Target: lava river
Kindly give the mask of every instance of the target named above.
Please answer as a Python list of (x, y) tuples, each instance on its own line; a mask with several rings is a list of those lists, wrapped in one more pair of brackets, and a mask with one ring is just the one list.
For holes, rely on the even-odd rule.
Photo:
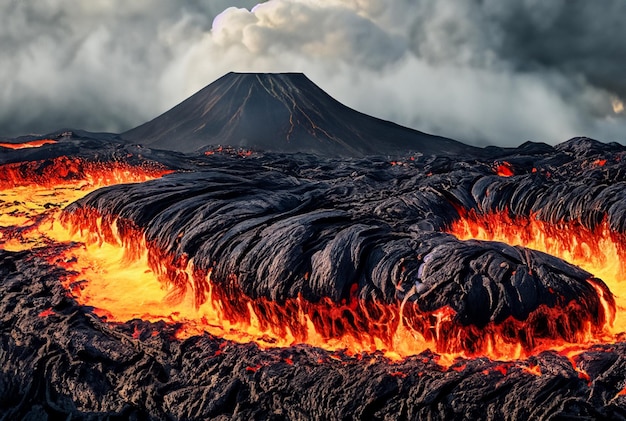
[[(61, 254), (48, 256), (49, 262), (64, 267), (70, 273), (62, 282), (79, 303), (93, 308), (93, 312), (108, 321), (122, 323), (136, 318), (155, 322), (161, 320), (177, 325), (176, 336), (181, 339), (204, 332), (236, 342), (256, 342), (262, 347), (285, 347), (303, 343), (333, 351), (342, 350), (349, 355), (381, 351), (389, 358), (398, 359), (430, 350), (437, 352), (439, 364), (450, 365), (458, 357), (486, 357), (502, 360), (518, 360), (550, 349), (573, 355), (595, 344), (612, 342), (624, 331), (623, 286), (619, 279), (622, 272), (622, 241), (603, 225), (594, 232), (536, 222), (534, 218), (511, 219), (501, 214), (478, 216), (475, 212), (463, 213), (449, 224), (447, 230), (461, 240), (478, 239), (503, 242), (542, 251), (577, 265), (600, 279), (590, 277), (581, 287), (591, 304), (564, 297), (526, 309), (521, 316), (514, 311), (497, 322), (492, 318), (483, 324), (472, 320), (458, 324), (457, 310), (451, 304), (422, 310), (411, 298), (429, 282), (423, 274), (430, 258), (423, 257), (414, 264), (417, 277), (424, 280), (405, 287), (399, 281), (395, 287), (400, 299), (389, 301), (359, 297), (359, 285), (351, 284), (347, 293), (334, 300), (328, 298), (310, 299), (300, 292), (285, 299), (248, 298), (241, 290), (231, 287), (238, 282), (235, 274), (229, 273), (230, 284), (211, 282), (213, 267), (197, 266), (187, 254), (175, 256), (155, 241), (147, 240), (145, 229), (132, 221), (88, 206), (72, 206), (64, 213), (66, 206), (105, 186), (144, 182), (172, 172), (164, 168), (108, 163), (92, 163), (61, 157), (42, 172), (27, 167), (17, 171), (8, 166), (0, 194), (4, 208), (1, 218), (0, 245), (9, 252), (30, 249), (41, 252), (54, 243), (67, 245)], [(533, 273), (530, 256), (518, 269)], [(559, 295), (558, 286), (546, 287), (550, 294)], [(310, 275), (308, 271), (301, 276), (306, 283)], [(435, 251), (424, 253), (432, 258)], [(182, 229), (176, 237), (185, 236)]]

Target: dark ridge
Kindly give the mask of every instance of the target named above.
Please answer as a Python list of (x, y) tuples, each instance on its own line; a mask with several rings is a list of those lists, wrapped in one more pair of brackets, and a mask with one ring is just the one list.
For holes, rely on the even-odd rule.
[(122, 134), (123, 139), (156, 148), (187, 152), (195, 151), (208, 145), (221, 145), (273, 152), (302, 152), (325, 156), (353, 156), (406, 154), (411, 152), (427, 154), (468, 154), (481, 150), (453, 140), (427, 134), (360, 113), (338, 102), (317, 86), (303, 74), (297, 73), (264, 74), (260, 73), (229, 73), (206, 87), (183, 102), (155, 119)]
[(607, 153), (616, 152), (621, 152), (626, 150), (625, 146), (615, 142), (605, 143), (586, 137), (576, 137), (555, 146), (555, 149), (559, 151), (585, 157)]

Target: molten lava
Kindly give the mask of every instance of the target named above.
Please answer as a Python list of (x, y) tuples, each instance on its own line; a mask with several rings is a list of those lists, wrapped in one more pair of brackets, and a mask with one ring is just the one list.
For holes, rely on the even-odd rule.
[[(414, 304), (364, 301), (356, 297), (357, 285), (353, 285), (350, 297), (338, 303), (326, 298), (314, 303), (299, 297), (279, 302), (263, 298), (252, 299), (237, 287), (237, 279), (216, 283), (211, 280), (212, 271), (194, 268), (193, 259), (185, 255), (179, 258), (170, 257), (154, 244), (147, 243), (143, 231), (131, 221), (117, 217), (103, 217), (95, 209), (79, 207), (63, 215), (63, 222), (70, 230), (70, 236), (79, 235), (86, 244), (83, 255), (76, 260), (74, 251), (64, 259), (68, 268), (83, 273), (90, 281), (71, 289), (83, 304), (101, 308), (105, 296), (107, 306), (98, 312), (109, 320), (123, 322), (133, 318), (155, 321), (164, 320), (180, 324), (177, 336), (183, 338), (206, 332), (238, 342), (255, 342), (263, 347), (276, 346), (281, 347), (304, 343), (329, 350), (344, 350), (348, 354), (381, 351), (391, 358), (401, 358), (431, 349), (442, 354), (441, 364), (447, 365), (457, 357), (484, 356), (500, 359), (519, 359), (540, 351), (577, 344), (588, 344), (601, 333), (602, 325), (589, 319), (584, 309), (573, 302), (557, 309), (542, 305), (530, 312), (527, 320), (521, 321), (511, 317), (499, 324), (491, 323), (481, 328), (459, 325), (452, 308), (444, 307), (431, 312), (423, 312)], [(127, 271), (129, 279), (120, 283), (126, 287), (114, 289), (120, 282), (116, 277)], [(597, 319), (604, 321), (606, 315), (600, 314)], [(103, 255), (101, 261), (92, 261), (99, 255)], [(77, 261), (82, 262), (79, 269), (73, 263)], [(135, 297), (143, 297), (139, 304)], [(107, 270), (106, 276), (98, 275)]]
[(0, 246), (8, 250), (20, 250), (43, 246), (54, 241), (69, 241), (67, 234), (56, 222), (59, 218), (61, 209), (66, 205), (101, 187), (127, 182), (139, 182), (148, 180), (172, 172), (158, 165), (133, 166), (120, 162), (107, 163), (86, 161), (76, 158), (59, 157), (55, 159), (0, 165)]
[(510, 177), (514, 175), (514, 172), (512, 167), (510, 163), (506, 161), (501, 162), (495, 166), (495, 171), (499, 176), (506, 177)]
[(0, 147), (15, 150), (29, 148), (33, 148), (40, 147), (47, 144), (53, 144), (58, 142), (56, 140), (48, 139), (41, 139), (27, 142), (19, 143), (0, 143)]
[[(598, 326), (585, 318), (575, 303), (559, 308), (538, 307), (523, 321), (511, 318), (498, 325), (490, 324), (480, 329), (472, 325), (459, 327), (454, 321), (455, 312), (449, 306), (424, 314), (414, 305), (380, 303), (357, 299), (354, 288), (349, 298), (338, 303), (326, 298), (314, 304), (300, 297), (282, 302), (248, 298), (242, 291), (211, 282), (211, 271), (195, 269), (192, 258), (174, 259), (147, 242), (142, 231), (129, 220), (105, 218), (93, 211), (80, 214), (60, 214), (63, 207), (94, 190), (112, 184), (138, 182), (161, 176), (170, 172), (158, 166), (132, 166), (120, 163), (100, 163), (62, 157), (55, 160), (4, 165), (0, 181), (0, 246), (10, 250), (34, 249), (53, 243), (67, 244), (63, 254), (50, 257), (50, 261), (71, 271), (63, 283), (80, 304), (93, 307), (95, 313), (111, 322), (126, 322), (135, 318), (179, 324), (177, 337), (183, 338), (205, 332), (238, 342), (255, 342), (264, 347), (281, 347), (304, 343), (330, 350), (343, 350), (347, 355), (381, 351), (391, 358), (401, 358), (430, 349), (442, 354), (439, 364), (448, 365), (457, 357), (486, 356), (494, 359), (515, 360), (546, 350), (588, 346), (602, 341), (611, 341), (614, 334), (625, 331), (626, 319), (622, 314), (624, 302), (620, 302), (617, 317), (609, 297), (604, 297), (602, 288), (597, 288), (604, 305), (603, 319), (616, 319), (612, 325)], [(619, 297), (625, 297), (619, 276), (622, 270), (623, 241), (605, 227), (593, 233), (566, 224), (556, 227), (534, 220), (508, 219), (504, 214), (485, 216), (470, 215), (454, 224), (449, 231), (459, 237), (503, 241), (545, 251), (578, 265), (604, 280)], [(529, 371), (540, 376), (540, 369), (530, 367)], [(52, 316), (53, 312), (43, 312), (40, 317)]]

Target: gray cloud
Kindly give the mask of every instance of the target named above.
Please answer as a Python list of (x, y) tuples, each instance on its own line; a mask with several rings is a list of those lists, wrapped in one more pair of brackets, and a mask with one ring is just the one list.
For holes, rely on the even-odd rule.
[(0, 76), (6, 85), (0, 95), (0, 134), (12, 135), (48, 131), (67, 125), (92, 130), (123, 131), (159, 114), (228, 71), (302, 71), (339, 100), (360, 110), (416, 128), (478, 144), (518, 144), (528, 139), (555, 143), (576, 135), (586, 135), (605, 140), (626, 141), (626, 118), (617, 105), (626, 99), (626, 49), (622, 47), (626, 29), (620, 20), (626, 13), (624, 1), (544, 0), (471, 0), (464, 2), (443, 0), (271, 0), (251, 9), (255, 2), (203, 0), (172, 2), (167, 0), (99, 1), (8, 0), (0, 6)]
[(475, 0), (451, 7), (450, 2), (437, 2), (428, 15), (419, 15), (412, 28), (411, 46), (416, 55), (429, 61), (488, 68), (498, 67), (503, 70), (520, 73), (556, 72), (574, 80), (578, 78), (594, 87), (611, 92), (622, 98), (626, 97), (626, 78), (620, 76), (626, 63), (626, 49), (623, 44), (626, 34), (623, 18), (626, 14), (626, 2), (606, 0), (595, 2), (555, 0), (548, 2), (537, 0), (512, 1), (492, 0)]
[[(136, 124), (152, 116), (170, 103), (162, 70), (171, 65), (182, 51), (188, 48), (210, 29), (214, 17), (224, 10), (229, 2), (212, 0), (190, 0), (180, 3), (167, 0), (135, 0), (131, 2), (99, 0), (82, 1), (78, 0), (7, 0), (0, 3), (0, 78), (3, 82), (3, 88), (0, 92), (0, 135), (14, 135), (35, 132), (44, 132), (67, 126), (96, 130), (120, 130)], [(239, 6), (253, 7), (255, 1), (238, 1)]]

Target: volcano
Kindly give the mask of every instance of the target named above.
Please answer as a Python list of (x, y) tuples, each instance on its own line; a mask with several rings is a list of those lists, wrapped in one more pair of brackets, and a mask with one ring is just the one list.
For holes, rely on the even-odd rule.
[(453, 140), (420, 132), (355, 111), (332, 98), (303, 74), (296, 73), (263, 74), (259, 73), (228, 73), (175, 107), (151, 121), (121, 134), (123, 139), (155, 148), (185, 152), (192, 152), (208, 145), (218, 145), (273, 152), (302, 152), (325, 156), (359, 157), (369, 155), (393, 155), (410, 153), (439, 154), (467, 154), (479, 150)]
[[(515, 149), (477, 149), (367, 117), (335, 102), (302, 75), (228, 75), (166, 114), (134, 131), (134, 137), (65, 130), (40, 138), (9, 139), (0, 146), (0, 419), (261, 419), (284, 420), (333, 419), (626, 419), (626, 147), (577, 137), (554, 147), (528, 142)], [(206, 149), (212, 142), (232, 147)]]

